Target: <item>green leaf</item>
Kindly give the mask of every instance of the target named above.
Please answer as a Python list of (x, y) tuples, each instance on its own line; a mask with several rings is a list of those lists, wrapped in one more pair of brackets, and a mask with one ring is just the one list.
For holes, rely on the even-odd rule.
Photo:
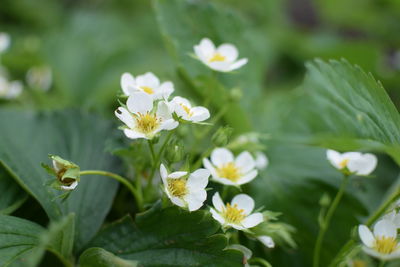
[(198, 211), (190, 213), (182, 210), (176, 207), (161, 209), (158, 204), (155, 208), (137, 216), (135, 225), (130, 217), (126, 217), (119, 221), (107, 227), (94, 238), (90, 245), (92, 246), (101, 247), (122, 258), (132, 260), (137, 260), (144, 266), (216, 266), (220, 267), (227, 266), (242, 266), (242, 255), (239, 251), (223, 250), (227, 245), (227, 240), (223, 235), (215, 234), (219, 228), (218, 223), (212, 219), (209, 213), (205, 211)]
[(100, 176), (88, 176), (83, 178), (78, 186), (64, 202), (56, 196), (62, 193), (46, 185), (55, 178), (48, 175), (40, 165), (43, 162), (49, 162), (48, 155), (50, 153), (59, 155), (64, 158), (72, 160), (83, 169), (99, 169), (110, 170), (114, 162), (104, 151), (103, 145), (110, 134), (111, 128), (109, 123), (94, 116), (73, 111), (50, 113), (18, 112), (13, 110), (0, 110), (0, 121), (2, 121), (2, 128), (0, 135), (2, 142), (0, 149), (0, 160), (21, 186), (33, 196), (42, 206), (51, 220), (57, 220), (70, 213), (75, 213), (76, 226), (75, 239), (75, 249), (79, 250), (98, 230), (110, 208), (118, 185), (115, 181)]
[(45, 251), (48, 250), (55, 254), (65, 265), (69, 266), (69, 260), (72, 259), (72, 248), (74, 233), (74, 215), (71, 214), (59, 221), (51, 223), (48, 230), (47, 230), (33, 222), (16, 217), (4, 215), (0, 215), (0, 266), (7, 266), (12, 263), (12, 266), (37, 266), (43, 256)]
[(320, 60), (316, 60), (307, 64), (307, 74), (296, 107), (293, 111), (293, 127), (289, 126), (286, 130), (294, 135), (303, 137), (307, 142), (342, 150), (366, 149), (387, 152), (400, 165), (400, 117), (398, 111), (381, 84), (374, 79), (371, 74), (367, 74), (359, 67), (353, 66), (344, 60), (340, 61), (331, 60), (328, 63)]
[(0, 198), (0, 214), (10, 214), (21, 206), (27, 199), (27, 195), (20, 186), (16, 183), (5, 169), (0, 166), (0, 193), (1, 191)]
[(81, 267), (135, 267), (139, 264), (135, 261), (125, 260), (116, 256), (113, 254), (101, 248), (89, 248), (83, 252), (80, 258), (79, 262)]

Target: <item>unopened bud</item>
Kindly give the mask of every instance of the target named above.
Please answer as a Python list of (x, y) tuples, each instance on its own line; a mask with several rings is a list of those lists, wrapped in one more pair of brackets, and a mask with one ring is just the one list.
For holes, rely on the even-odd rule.
[(233, 130), (234, 129), (228, 126), (223, 126), (225, 127), (220, 127), (214, 134), (212, 137), (212, 141), (215, 146), (219, 147), (223, 147), (227, 145), (232, 134)]
[(69, 161), (65, 160), (58, 156), (50, 155), (50, 157), (52, 160), (52, 167), (47, 165), (43, 164), (42, 165), (48, 172), (56, 177), (56, 181), (52, 185), (55, 189), (62, 190), (71, 190), (75, 189), (78, 184), (80, 180), (80, 170), (79, 166)]
[(182, 160), (184, 155), (184, 150), (183, 146), (181, 142), (175, 139), (176, 140), (173, 140), (168, 144), (165, 155), (166, 159), (169, 163), (174, 163), (178, 162)]

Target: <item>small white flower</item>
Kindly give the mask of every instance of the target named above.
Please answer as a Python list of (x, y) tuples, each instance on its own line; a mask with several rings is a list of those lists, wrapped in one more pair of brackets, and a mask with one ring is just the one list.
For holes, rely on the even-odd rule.
[(0, 76), (0, 98), (7, 99), (14, 99), (16, 98), (22, 93), (23, 87), (22, 83), (19, 81), (13, 81), (9, 82), (5, 77)]
[(200, 122), (206, 120), (210, 117), (210, 114), (207, 108), (200, 106), (198, 106), (192, 107), (190, 101), (185, 98), (177, 96), (172, 99), (171, 104), (173, 109), (178, 116), (184, 120), (194, 122)]
[(199, 169), (189, 174), (189, 177), (186, 179), (187, 174), (189, 173), (181, 171), (175, 172), (168, 174), (167, 170), (163, 164), (161, 164), (160, 169), (160, 174), (164, 185), (164, 189), (167, 195), (174, 204), (181, 207), (186, 208), (190, 211), (194, 211), (199, 209), (203, 204), (207, 197), (207, 194), (205, 189), (208, 183), (208, 179), (210, 175), (209, 171), (205, 169)]
[(262, 235), (264, 236), (257, 236), (256, 238), (267, 247), (270, 248), (274, 248), (275, 246), (275, 244), (273, 240), (270, 236)]
[(266, 155), (262, 152), (258, 151), (257, 153), (256, 151), (255, 164), (257, 169), (262, 170), (266, 168), (268, 166), (269, 162), (269, 161)]
[(9, 34), (2, 32), (0, 32), (0, 53), (1, 53), (8, 49), (9, 46), (11, 42), (11, 38), (10, 38)]
[(372, 233), (368, 227), (364, 225), (360, 225), (358, 229), (359, 234), (360, 238), (364, 245), (363, 250), (368, 254), (374, 257), (384, 260), (388, 260), (398, 258), (400, 258), (400, 247), (398, 241), (396, 240), (397, 236), (397, 229), (395, 225), (391, 221), (387, 220), (379, 220), (375, 225)]
[(214, 219), (221, 223), (222, 227), (232, 227), (238, 230), (242, 230), (254, 227), (260, 223), (264, 221), (262, 213), (255, 213), (251, 214), (254, 208), (254, 200), (249, 196), (245, 194), (241, 194), (237, 195), (232, 199), (231, 203), (224, 204), (218, 192), (216, 192), (212, 199), (213, 205), (215, 209), (211, 208), (210, 207), (210, 211)]
[(394, 210), (391, 211), (391, 212), (383, 216), (382, 219), (388, 220), (395, 224), (396, 227), (399, 228), (400, 228), (400, 213), (398, 213)]
[(127, 109), (123, 107), (119, 107), (115, 112), (115, 114), (121, 121), (125, 123), (128, 128), (124, 129), (124, 133), (128, 138), (135, 139), (140, 138), (151, 139), (159, 132), (163, 130), (171, 130), (177, 127), (179, 123), (172, 118), (172, 113), (165, 101), (159, 101), (155, 112), (153, 100), (151, 96), (142, 92), (135, 92), (128, 97), (127, 104)]
[(151, 72), (148, 72), (142, 75), (138, 75), (135, 79), (130, 73), (124, 73), (121, 77), (121, 86), (123, 91), (126, 96), (128, 96), (135, 92), (143, 92), (151, 96), (154, 100), (159, 99), (167, 99), (171, 95), (174, 90), (173, 82), (168, 81), (161, 83), (159, 79)]
[(214, 181), (224, 184), (229, 185), (233, 185), (238, 186), (247, 183), (251, 181), (257, 176), (258, 172), (255, 168), (256, 164), (254, 159), (249, 152), (245, 151), (240, 154), (235, 158), (232, 152), (225, 148), (215, 148), (211, 154), (211, 162), (206, 158), (203, 159), (203, 164), (211, 173)]
[(39, 89), (43, 91), (47, 91), (50, 89), (52, 82), (52, 69), (46, 66), (37, 66), (29, 69), (26, 75), (26, 80), (28, 85), (32, 88)]
[(368, 175), (373, 172), (377, 165), (377, 157), (374, 155), (369, 153), (363, 154), (359, 152), (347, 152), (342, 154), (336, 151), (332, 150), (327, 150), (327, 158), (334, 167), (342, 171), (348, 171), (352, 174), (361, 175)]
[(211, 40), (207, 38), (203, 38), (199, 44), (194, 46), (194, 51), (199, 60), (201, 61), (210, 68), (216, 71), (229, 72), (239, 68), (246, 64), (248, 61), (246, 57), (237, 61), (238, 55), (238, 51), (234, 45), (226, 43), (221, 45), (217, 49)]

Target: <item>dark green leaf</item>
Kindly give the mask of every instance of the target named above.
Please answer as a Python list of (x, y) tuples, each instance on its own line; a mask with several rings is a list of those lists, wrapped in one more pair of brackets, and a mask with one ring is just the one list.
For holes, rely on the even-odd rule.
[(138, 266), (136, 261), (125, 260), (116, 256), (113, 254), (101, 248), (89, 248), (83, 252), (80, 258), (79, 262), (81, 267), (134, 267)]
[(27, 198), (27, 194), (23, 190), (12, 178), (6, 170), (0, 166), (0, 193), (1, 191), (0, 198), (0, 214), (10, 214), (18, 208), (25, 202)]

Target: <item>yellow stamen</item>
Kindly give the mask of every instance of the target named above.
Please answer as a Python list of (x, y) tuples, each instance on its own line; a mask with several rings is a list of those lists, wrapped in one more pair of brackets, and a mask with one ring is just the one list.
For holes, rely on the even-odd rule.
[(148, 134), (152, 132), (157, 129), (160, 123), (160, 121), (155, 114), (152, 114), (148, 112), (144, 114), (139, 113), (136, 117), (135, 115), (136, 124), (136, 127), (138, 131), (144, 133), (144, 134)]
[(167, 179), (168, 189), (171, 194), (172, 195), (176, 197), (182, 197), (186, 195), (187, 194), (186, 179), (181, 178), (179, 179)]
[(236, 182), (241, 176), (241, 174), (239, 168), (233, 162), (229, 162), (216, 169), (217, 173), (219, 177), (226, 178), (234, 182)]
[(151, 88), (146, 86), (142, 86), (140, 87), (145, 93), (150, 94), (154, 94), (154, 90)]
[(396, 239), (392, 237), (387, 237), (383, 236), (376, 239), (373, 247), (375, 250), (383, 254), (389, 254), (393, 252), (397, 249), (398, 245)]
[(342, 160), (339, 164), (340, 168), (342, 168), (342, 169), (346, 167), (347, 167), (347, 165), (349, 161), (349, 159), (346, 159)]
[(190, 117), (194, 114), (193, 113), (189, 107), (183, 104), (180, 104), (181, 106), (182, 107), (189, 117)]
[(217, 52), (217, 53), (214, 54), (213, 57), (212, 56), (209, 60), (210, 64), (212, 62), (220, 62), (225, 61), (226, 57)]
[(225, 218), (226, 222), (235, 224), (239, 224), (242, 222), (246, 215), (244, 214), (244, 210), (238, 208), (237, 204), (234, 204), (232, 207), (229, 202), (223, 211), (223, 212), (222, 216)]

